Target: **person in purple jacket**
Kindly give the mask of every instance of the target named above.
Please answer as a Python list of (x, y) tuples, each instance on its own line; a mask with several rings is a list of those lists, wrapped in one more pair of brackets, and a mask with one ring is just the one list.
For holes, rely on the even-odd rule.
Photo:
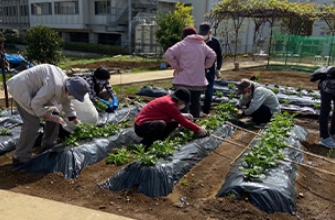
[(200, 115), (200, 96), (206, 89), (208, 82), (205, 75), (205, 69), (211, 67), (214, 63), (216, 59), (216, 54), (210, 47), (206, 45), (202, 36), (198, 35), (196, 29), (193, 27), (187, 27), (183, 29), (182, 40), (171, 47), (165, 52), (164, 57), (174, 70), (173, 88), (178, 88), (183, 87), (188, 89), (191, 93), (191, 97), (190, 112), (194, 118), (198, 118)]

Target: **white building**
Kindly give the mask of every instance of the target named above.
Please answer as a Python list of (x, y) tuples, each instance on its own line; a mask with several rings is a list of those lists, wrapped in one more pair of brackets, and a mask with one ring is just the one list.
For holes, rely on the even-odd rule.
[[(33, 26), (40, 25), (47, 26), (59, 32), (62, 37), (65, 41), (86, 42), (114, 45), (129, 46), (129, 42), (132, 42), (132, 51), (136, 49), (140, 52), (157, 52), (157, 48), (151, 46), (155, 44), (154, 29), (153, 23), (155, 14), (159, 11), (172, 11), (177, 0), (0, 0), (0, 29), (17, 29), (22, 34), (26, 30)], [(195, 27), (198, 28), (199, 24), (205, 20), (204, 15), (212, 10), (219, 0), (178, 0), (182, 3), (193, 6), (192, 14), (195, 20)], [(237, 52), (251, 52), (253, 41), (254, 25), (252, 21), (247, 19), (242, 32), (238, 40), (239, 47)], [(319, 36), (323, 34), (322, 26), (326, 26), (321, 22), (316, 22), (314, 28), (314, 35)], [(311, 0), (310, 3), (332, 3), (333, 0)], [(261, 37), (265, 39), (269, 37), (269, 31), (265, 27)], [(219, 35), (219, 38), (225, 47), (225, 36)], [(137, 27), (138, 24), (146, 24), (142, 27)], [(228, 44), (233, 44), (230, 38)], [(138, 33), (142, 30), (141, 37)], [(142, 46), (136, 48), (139, 44)]]

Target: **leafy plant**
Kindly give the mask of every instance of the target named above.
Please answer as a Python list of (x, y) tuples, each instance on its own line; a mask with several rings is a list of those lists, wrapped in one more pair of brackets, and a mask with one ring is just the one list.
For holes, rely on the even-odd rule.
[(272, 88), (271, 90), (276, 94), (280, 93), (279, 92), (279, 88)]
[(302, 91), (303, 88), (302, 85), (300, 85), (295, 89), (298, 91)]
[(234, 84), (228, 84), (228, 88), (231, 89), (235, 89), (236, 87), (236, 85)]
[(182, 178), (184, 179), (181, 179), (181, 184), (184, 186), (188, 187), (189, 185), (189, 183), (187, 179), (186, 178)]
[(311, 87), (308, 87), (307, 90), (308, 93), (312, 93), (313, 91)]
[(294, 95), (297, 94), (293, 91), (289, 90), (285, 90), (285, 94), (288, 95)]
[(244, 173), (244, 177), (247, 179), (252, 180), (256, 178), (265, 178), (264, 172), (266, 169), (275, 167), (279, 164), (278, 160), (284, 157), (283, 153), (283, 149), (286, 145), (285, 139), (288, 138), (291, 130), (294, 125), (294, 115), (290, 115), (290, 114), (286, 112), (284, 113), (278, 113), (274, 116), (269, 124), (262, 134), (262, 136), (258, 138), (258, 143), (253, 147), (251, 151), (246, 154), (245, 161), (247, 165), (239, 167)]
[(331, 156), (333, 153), (334, 149), (329, 149), (329, 151), (327, 153), (327, 157), (331, 157)]
[(320, 108), (321, 110), (321, 103), (315, 102), (313, 104), (314, 108), (319, 110)]
[(289, 105), (291, 101), (289, 99), (286, 99), (282, 100), (282, 102), (284, 106), (288, 106)]
[(8, 129), (6, 128), (2, 128), (0, 131), (0, 135), (9, 135), (10, 133)]
[(103, 137), (108, 137), (113, 135), (119, 132), (120, 130), (119, 125), (117, 124), (107, 124), (101, 127), (97, 125), (82, 123), (75, 126), (74, 133), (72, 134), (64, 140), (63, 144), (66, 146), (76, 146), (78, 145), (78, 141), (81, 140), (87, 139), (89, 140), (94, 138)]
[(130, 159), (130, 153), (125, 149), (120, 149), (113, 153), (108, 154), (108, 159), (106, 160), (106, 164), (111, 164), (122, 165), (128, 163)]
[(222, 97), (223, 96), (223, 92), (217, 91), (215, 91), (215, 95), (218, 97)]
[(302, 97), (302, 92), (297, 92), (297, 94), (296, 95), (300, 97)]
[(27, 46), (25, 54), (28, 60), (37, 62), (38, 63), (45, 63), (56, 64), (60, 62), (63, 58), (62, 50), (63, 44), (63, 39), (59, 36), (57, 32), (48, 27), (39, 25), (29, 29), (26, 33), (25, 39), (27, 43)]
[(314, 93), (313, 95), (312, 93), (312, 96), (313, 100), (320, 99), (320, 96), (319, 95)]

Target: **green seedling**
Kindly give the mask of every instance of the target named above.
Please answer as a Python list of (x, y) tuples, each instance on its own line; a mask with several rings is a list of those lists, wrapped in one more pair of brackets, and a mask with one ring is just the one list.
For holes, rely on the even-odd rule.
[(228, 84), (228, 88), (231, 89), (237, 88), (236, 87), (236, 85), (234, 84)]
[(320, 99), (320, 96), (317, 94), (312, 94), (313, 101), (314, 100)]
[(331, 156), (333, 153), (334, 149), (329, 149), (329, 151), (327, 153), (327, 157), (331, 157)]
[(295, 115), (291, 115), (286, 112), (283, 113), (278, 113), (272, 118), (271, 122), (267, 125), (267, 129), (263, 132), (261, 137), (258, 138), (258, 143), (253, 147), (251, 151), (247, 153), (244, 159), (247, 165), (245, 166), (241, 166), (240, 168), (244, 173), (244, 179), (252, 180), (266, 177), (264, 173), (265, 170), (271, 168), (278, 166), (279, 162), (277, 161), (284, 158), (283, 149), (286, 145), (285, 139), (289, 137), (290, 132), (294, 125), (294, 119)]
[(111, 164), (122, 165), (128, 163), (130, 159), (130, 153), (125, 149), (120, 149), (113, 153), (108, 154), (108, 159), (106, 160), (106, 164)]
[(186, 187), (190, 186), (189, 185), (189, 183), (187, 179), (186, 178), (182, 178), (184, 179), (181, 179), (181, 185), (185, 186)]
[(217, 97), (223, 97), (223, 93), (219, 91), (216, 91), (215, 94)]
[(284, 106), (288, 106), (289, 105), (291, 101), (288, 99), (284, 99), (282, 102)]
[(296, 95), (300, 97), (302, 97), (302, 92), (298, 92)]
[(271, 90), (276, 94), (280, 93), (279, 92), (279, 88), (272, 88)]
[(320, 110), (321, 108), (321, 103), (315, 102), (313, 104), (314, 108)]
[(9, 135), (10, 134), (8, 129), (6, 128), (2, 128), (0, 131), (0, 135)]
[(285, 90), (285, 94), (288, 95), (295, 95), (296, 93), (292, 91), (288, 90)]
[(312, 93), (313, 92), (312, 88), (308, 87), (307, 90), (308, 93)]
[(230, 192), (232, 193), (227, 194), (225, 197), (230, 200), (237, 200), (238, 196), (234, 193)]
[(297, 87), (296, 90), (298, 91), (302, 91), (303, 87), (301, 85)]

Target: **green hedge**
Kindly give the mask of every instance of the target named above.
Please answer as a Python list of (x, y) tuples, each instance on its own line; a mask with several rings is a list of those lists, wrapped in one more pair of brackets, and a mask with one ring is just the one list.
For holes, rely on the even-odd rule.
[(66, 42), (64, 43), (64, 47), (63, 49), (67, 50), (84, 52), (101, 54), (112, 55), (119, 55), (119, 54), (123, 55), (127, 55), (128, 53), (125, 49), (119, 46), (114, 46), (98, 44), (87, 43), (75, 42)]
[(26, 43), (24, 39), (22, 38), (21, 38), (14, 36), (7, 36), (9, 35), (5, 36), (6, 40), (5, 43), (11, 44), (15, 44), (26, 45)]

